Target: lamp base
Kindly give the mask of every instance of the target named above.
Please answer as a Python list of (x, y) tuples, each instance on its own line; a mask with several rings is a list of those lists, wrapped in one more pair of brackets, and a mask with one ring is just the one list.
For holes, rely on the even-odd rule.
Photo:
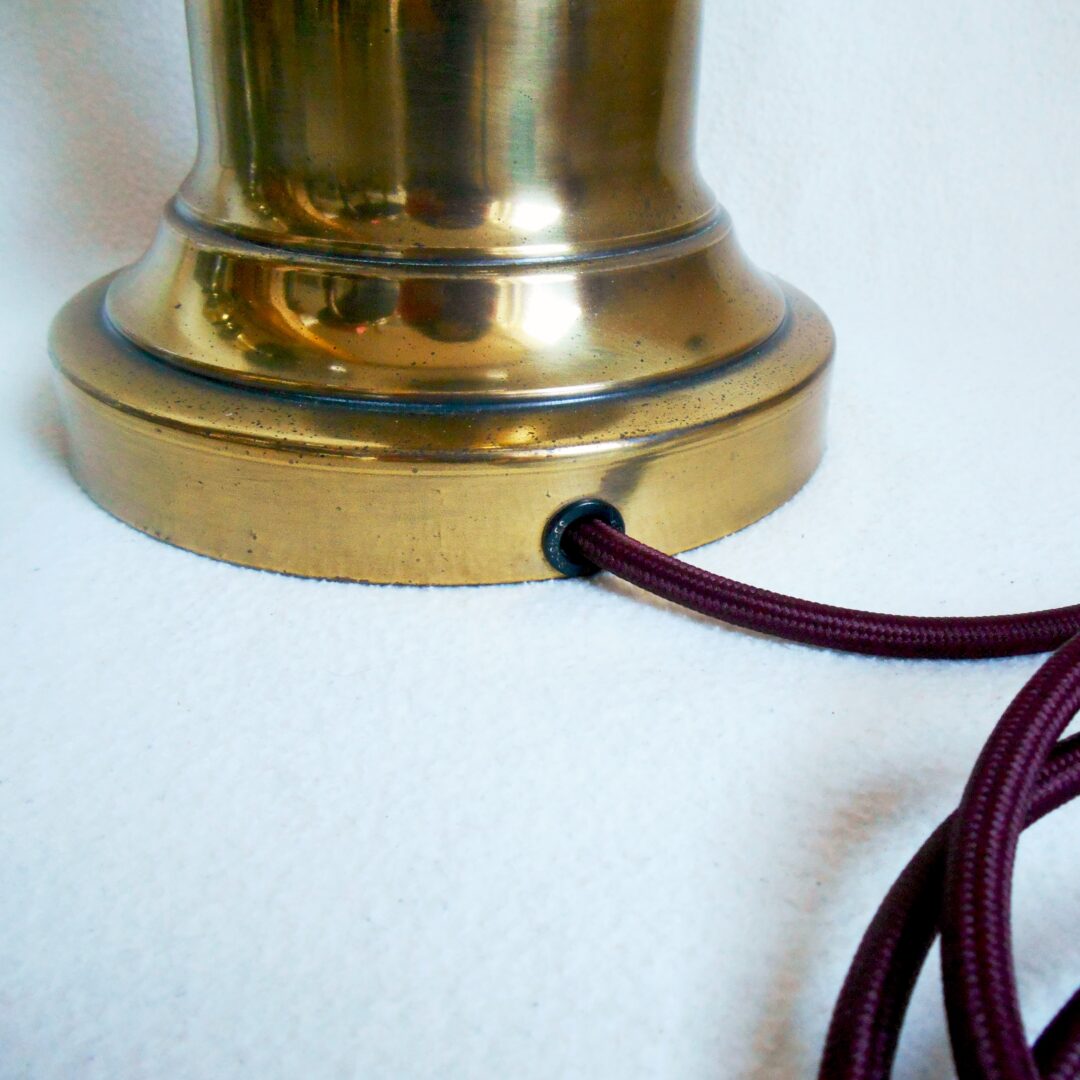
[(632, 534), (669, 554), (690, 549), (742, 528), (765, 515), (792, 496), (810, 477), (822, 455), (827, 374), (835, 343), (828, 321), (811, 300), (783, 285), (788, 314), (775, 334), (745, 355), (685, 376), (615, 393), (530, 404), (389, 404), (284, 393), (235, 385), (182, 370), (137, 348), (109, 325), (103, 309), (110, 277), (89, 287), (63, 308), (54, 325), (51, 343), (75, 476), (90, 496), (117, 518), (159, 539), (230, 563), (305, 576), (377, 583), (474, 585), (556, 577), (542, 547), (546, 523), (564, 504), (592, 496), (619, 508)]

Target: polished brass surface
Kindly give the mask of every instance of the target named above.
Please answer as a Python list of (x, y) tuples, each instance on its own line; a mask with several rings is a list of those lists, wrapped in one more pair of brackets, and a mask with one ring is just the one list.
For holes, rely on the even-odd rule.
[(796, 491), (820, 459), (831, 330), (816, 306), (748, 263), (725, 215), (697, 175), (692, 146), (698, 0), (188, 0), (201, 143), (197, 160), (144, 259), (75, 299), (56, 321), (53, 343), (77, 476), (92, 496), (124, 521), (182, 546), (234, 562), (301, 574), (383, 582), (464, 583), (552, 577), (540, 546), (545, 523), (564, 502), (595, 495), (620, 507), (632, 532), (670, 552), (698, 545), (757, 519)]

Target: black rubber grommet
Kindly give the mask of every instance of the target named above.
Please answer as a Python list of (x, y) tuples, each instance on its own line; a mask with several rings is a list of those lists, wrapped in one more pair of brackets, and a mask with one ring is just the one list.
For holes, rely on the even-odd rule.
[(567, 577), (580, 577), (594, 575), (599, 569), (591, 564), (571, 557), (564, 548), (563, 541), (567, 529), (576, 522), (589, 518), (597, 518), (616, 530), (625, 533), (625, 522), (618, 509), (603, 500), (591, 498), (577, 501), (563, 507), (548, 523), (544, 531), (542, 545), (545, 556), (554, 569)]

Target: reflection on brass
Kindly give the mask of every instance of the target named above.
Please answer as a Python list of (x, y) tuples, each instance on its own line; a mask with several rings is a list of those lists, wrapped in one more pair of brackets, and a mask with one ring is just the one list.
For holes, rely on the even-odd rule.
[(757, 270), (740, 251), (727, 216), (698, 175), (692, 148), (699, 0), (187, 0), (200, 133), (198, 158), (142, 261), (76, 296), (56, 320), (52, 340), (76, 475), (94, 500), (130, 524), (180, 546), (245, 565), (314, 576), (401, 583), (476, 583), (552, 577), (541, 546), (545, 523), (566, 502), (596, 496), (620, 508), (633, 535), (671, 552), (702, 544), (758, 519), (799, 489), (820, 459), (832, 329), (809, 299)]

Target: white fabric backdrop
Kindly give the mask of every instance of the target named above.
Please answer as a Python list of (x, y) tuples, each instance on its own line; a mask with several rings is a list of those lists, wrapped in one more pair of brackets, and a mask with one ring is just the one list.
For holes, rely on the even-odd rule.
[[(442, 591), (314, 583), (224, 567), (153, 542), (112, 521), (79, 493), (65, 471), (43, 340), (49, 315), (79, 286), (138, 254), (192, 155), (192, 118), (180, 0), (5, 0), (0, 16), (0, 324), (5, 340), (0, 465), (0, 1076), (46, 1078), (742, 1078), (803, 1077), (813, 1073), (833, 996), (861, 932), (894, 874), (954, 802), (991, 723), (1036, 665), (1030, 660), (955, 666), (878, 662), (807, 651), (713, 626), (606, 582)], [(832, 314), (841, 339), (828, 460), (808, 490), (762, 525), (691, 556), (698, 564), (818, 599), (927, 613), (1011, 611), (1080, 599), (1076, 295), (1080, 285), (1080, 14), (1070, 0), (972, 3), (708, 0), (701, 155), (753, 258), (808, 290)], [(1073, 810), (1037, 830), (1023, 848), (1017, 926), (1024, 1003), (1034, 1031), (1080, 983), (1080, 881)], [(897, 1075), (936, 1078), (950, 1071), (935, 969), (921, 987)]]

